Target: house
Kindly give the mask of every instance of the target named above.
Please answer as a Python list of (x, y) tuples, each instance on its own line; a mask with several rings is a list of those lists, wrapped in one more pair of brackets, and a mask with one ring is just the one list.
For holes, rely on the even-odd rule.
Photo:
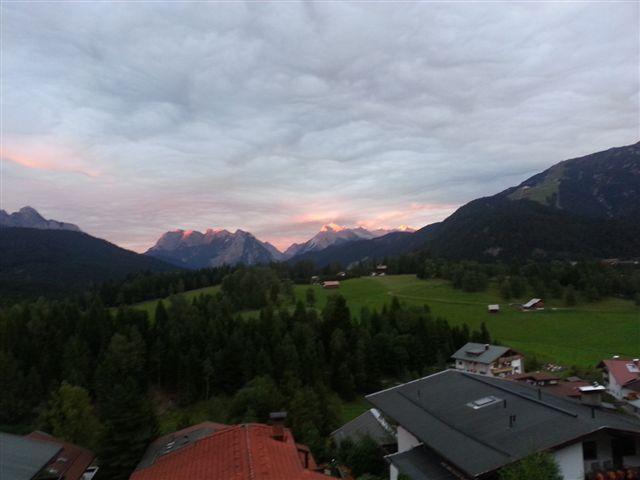
[(381, 264), (376, 266), (375, 271), (376, 275), (381, 276), (382, 276), (386, 275), (387, 271), (387, 266)]
[(466, 372), (483, 374), (489, 376), (504, 376), (524, 373), (523, 356), (509, 347), (469, 342), (453, 354), (451, 358), (455, 360), (455, 368)]
[(62, 480), (91, 480), (98, 470), (92, 463), (95, 457), (91, 451), (41, 432), (36, 431), (24, 436), (14, 435), (0, 432), (0, 479), (7, 480), (57, 479)]
[(544, 451), (553, 455), (565, 480), (584, 480), (592, 471), (607, 474), (614, 469), (622, 471), (640, 467), (640, 420), (606, 409), (597, 404), (600, 391), (585, 391), (580, 401), (546, 393), (541, 389), (522, 383), (453, 370), (447, 370), (436, 374), (369, 395), (366, 399), (397, 425), (398, 452), (386, 457), (390, 465), (390, 480), (397, 480), (400, 472), (415, 480), (450, 480), (493, 479), (502, 468), (524, 458), (532, 453)]
[(530, 311), (543, 310), (544, 308), (544, 302), (542, 299), (538, 298), (533, 298), (521, 306), (521, 309), (525, 311)]
[(338, 281), (325, 281), (322, 283), (322, 287), (325, 289), (336, 289), (340, 288), (340, 282)]
[(622, 359), (618, 357), (611, 359), (605, 359), (598, 364), (598, 368), (602, 369), (603, 377), (603, 382), (609, 394), (619, 400), (626, 400), (635, 401), (640, 396), (640, 359)]
[(499, 313), (500, 311), (500, 305), (498, 304), (489, 304), (487, 308), (489, 313)]
[(587, 387), (592, 384), (583, 380), (578, 377), (570, 377), (565, 380), (558, 376), (548, 372), (531, 372), (513, 375), (505, 378), (515, 381), (525, 383), (537, 388), (542, 388), (544, 392), (555, 395), (564, 396), (572, 398), (580, 398), (582, 394), (580, 387)]
[(345, 278), (347, 275), (348, 274), (344, 271), (340, 271), (342, 272), (339, 272), (335, 275), (339, 278)]
[(152, 443), (129, 480), (217, 480), (221, 479), (250, 480), (258, 479), (265, 480), (328, 480), (327, 476), (319, 472), (314, 457), (306, 446), (297, 444), (290, 430), (284, 427), (279, 416), (273, 425), (257, 424), (242, 424), (229, 426), (208, 422), (196, 425), (161, 438)]
[(372, 408), (366, 411), (330, 434), (336, 445), (340, 445), (344, 440), (349, 439), (356, 442), (364, 436), (368, 436), (372, 439), (384, 450), (388, 453), (395, 451), (397, 441), (395, 428), (388, 423), (377, 409)]

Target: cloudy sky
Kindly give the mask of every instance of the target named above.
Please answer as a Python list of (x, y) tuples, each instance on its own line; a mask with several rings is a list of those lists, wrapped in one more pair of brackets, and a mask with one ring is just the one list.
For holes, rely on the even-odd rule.
[(498, 192), (561, 160), (636, 142), (639, 138), (639, 3), (444, 3), (325, 2), (220, 3), (2, 3), (1, 208), (11, 211), (30, 204), (47, 217), (77, 223), (87, 232), (139, 251), (148, 248), (163, 232), (171, 229), (242, 228), (283, 248), (294, 240), (307, 239), (326, 222), (373, 227), (420, 226), (442, 219), (466, 201)]

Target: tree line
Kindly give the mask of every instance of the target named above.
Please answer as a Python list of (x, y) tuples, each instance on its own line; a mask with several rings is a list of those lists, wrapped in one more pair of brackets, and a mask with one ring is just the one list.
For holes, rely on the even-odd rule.
[(24, 302), (0, 310), (0, 424), (34, 426), (97, 450), (102, 478), (127, 478), (148, 444), (158, 433), (154, 398), (159, 395), (172, 398), (183, 407), (200, 400), (220, 399), (220, 412), (211, 411), (212, 421), (266, 421), (270, 410), (289, 410), (289, 423), (299, 441), (308, 444), (321, 459), (330, 456), (328, 434), (339, 425), (341, 403), (400, 381), (430, 373), (444, 366), (452, 352), (468, 341), (490, 342), (486, 328), (473, 333), (465, 326), (451, 326), (443, 319), (434, 317), (427, 306), (406, 308), (396, 298), (380, 311), (363, 310), (355, 317), (342, 296), (332, 295), (322, 310), (317, 309), (312, 295), (294, 304), (292, 282), (270, 267), (231, 269), (221, 280), (221, 290), (214, 295), (201, 295), (190, 301), (178, 294), (158, 303), (152, 319), (144, 311), (124, 306), (109, 308), (98, 294), (78, 300)]

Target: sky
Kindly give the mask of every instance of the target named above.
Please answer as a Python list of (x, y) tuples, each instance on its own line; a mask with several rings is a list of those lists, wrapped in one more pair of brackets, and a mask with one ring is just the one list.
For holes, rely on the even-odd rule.
[(640, 140), (640, 15), (638, 2), (435, 3), (383, 2), (136, 2), (1, 2), (0, 207), (10, 212), (30, 204), (46, 217), (78, 224), (84, 231), (137, 251), (145, 251), (163, 232), (174, 229), (241, 228), (281, 248), (310, 237), (326, 222), (369, 227), (422, 226), (444, 219), (460, 205), (514, 185), (560, 161)]

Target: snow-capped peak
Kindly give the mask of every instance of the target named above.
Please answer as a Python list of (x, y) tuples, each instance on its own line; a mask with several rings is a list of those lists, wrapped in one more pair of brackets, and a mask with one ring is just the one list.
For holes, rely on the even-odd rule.
[(346, 227), (341, 226), (334, 223), (329, 223), (324, 225), (323, 225), (320, 231), (325, 232), (329, 231), (338, 232), (342, 231), (346, 229)]

